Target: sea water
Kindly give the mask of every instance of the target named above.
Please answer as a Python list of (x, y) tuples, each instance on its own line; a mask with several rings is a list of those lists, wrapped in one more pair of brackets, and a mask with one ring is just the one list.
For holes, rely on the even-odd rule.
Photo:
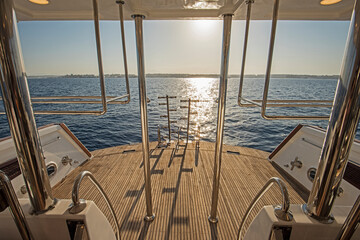
[[(159, 96), (176, 96), (176, 99), (170, 99), (170, 108), (178, 110), (170, 112), (171, 121), (178, 121), (172, 124), (172, 128), (186, 127), (187, 121), (178, 119), (187, 116), (187, 108), (180, 108), (180, 106), (187, 106), (188, 102), (180, 102), (180, 100), (197, 99), (205, 101), (191, 104), (191, 111), (197, 113), (190, 116), (191, 128), (200, 129), (201, 140), (215, 142), (216, 138), (217, 110), (217, 103), (219, 84), (218, 78), (159, 78), (151, 77), (146, 80), (147, 97), (151, 100), (148, 105), (149, 137), (151, 141), (157, 141), (157, 126), (167, 126), (167, 119), (159, 116), (167, 114), (165, 106), (158, 103), (165, 103), (165, 99), (158, 99)], [(36, 115), (37, 127), (52, 123), (65, 123), (84, 145), (90, 150), (105, 148), (114, 146), (141, 142), (141, 128), (138, 83), (136, 78), (130, 78), (131, 100), (130, 104), (109, 104), (107, 114), (100, 116), (76, 115)], [(303, 120), (265, 120), (260, 117), (260, 107), (240, 108), (237, 101), (239, 81), (238, 77), (228, 79), (224, 139), (224, 143), (234, 145), (254, 148), (270, 152), (299, 124), (307, 124), (327, 128), (328, 120), (307, 121)], [(329, 100), (333, 99), (337, 83), (337, 79), (295, 78), (273, 78), (270, 85), (269, 99), (306, 99)], [(100, 95), (99, 80), (94, 78), (61, 78), (29, 78), (29, 85), (31, 96), (57, 96)], [(329, 108), (268, 108), (267, 115), (328, 115), (332, 109)], [(250, 99), (261, 99), (263, 90), (264, 78), (245, 78), (243, 92), (243, 96)], [(34, 110), (101, 110), (101, 105), (73, 104), (33, 104)], [(120, 96), (125, 94), (125, 86), (124, 79), (116, 78), (107, 78), (106, 83), (107, 96)], [(2, 115), (0, 119), (0, 137), (5, 137), (10, 135), (8, 124), (6, 116)], [(161, 131), (161, 135), (167, 135), (166, 129)], [(171, 138), (176, 139), (176, 133)]]

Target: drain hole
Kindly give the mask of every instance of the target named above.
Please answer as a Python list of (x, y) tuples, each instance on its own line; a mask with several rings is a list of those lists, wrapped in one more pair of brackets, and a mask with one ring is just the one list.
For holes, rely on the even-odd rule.
[(228, 149), (227, 153), (232, 154), (239, 155), (241, 154), (237, 151), (229, 151)]
[(125, 150), (121, 153), (125, 154), (123, 153), (135, 152), (135, 149), (130, 149), (129, 150)]

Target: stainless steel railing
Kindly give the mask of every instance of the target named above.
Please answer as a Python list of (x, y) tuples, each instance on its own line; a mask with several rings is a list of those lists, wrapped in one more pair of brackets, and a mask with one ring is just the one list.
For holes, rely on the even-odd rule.
[[(101, 46), (99, 21), (98, 0), (92, 0), (93, 6), (94, 22), (96, 42), (97, 53), (99, 73), (100, 86), (101, 94), (100, 96), (44, 96), (32, 97), (31, 100), (33, 104), (102, 104), (102, 110), (96, 111), (81, 110), (71, 111), (53, 111), (49, 110), (41, 111), (34, 111), (34, 114), (45, 115), (51, 114), (54, 115), (104, 115), (107, 111), (107, 104), (126, 104), (130, 102), (130, 89), (129, 82), (127, 61), (125, 39), (124, 26), (123, 7), (124, 1), (116, 1), (119, 6), (120, 23), (121, 31), (121, 36), (123, 51), (123, 55), (125, 76), (126, 90), (126, 94), (121, 96), (106, 96), (105, 83), (105, 78), (103, 68)], [(0, 114), (5, 114), (5, 112), (0, 112)], [(127, 100), (120, 100), (125, 98)]]
[(142, 15), (133, 15), (132, 18), (134, 18), (135, 23), (136, 43), (137, 55), (138, 77), (139, 93), (140, 113), (141, 121), (142, 143), (143, 160), (144, 170), (145, 193), (146, 205), (146, 215), (144, 218), (144, 220), (149, 222), (154, 220), (155, 216), (153, 212), (152, 205), (151, 182), (150, 159), (148, 128), (147, 107), (146, 87), (145, 74), (144, 52), (143, 41), (143, 19), (146, 17)]
[(360, 2), (355, 0), (355, 5), (353, 11), (343, 60), (342, 64), (342, 68), (335, 95), (334, 104), (325, 137), (314, 181), (307, 203), (303, 208), (310, 216), (322, 222), (330, 222), (334, 220), (331, 215), (331, 211), (337, 197), (340, 186), (349, 158), (350, 152), (355, 136), (360, 116), (360, 37), (359, 33), (360, 29)]
[(10, 180), (7, 176), (3, 171), (0, 171), (0, 187), (2, 191), (5, 198), (7, 204), (10, 208), (10, 211), (12, 216), (21, 236), (23, 240), (29, 240), (34, 239), (32, 235), (29, 227), (27, 223), (26, 219), (19, 202)]
[(287, 99), (280, 99), (268, 100), (268, 96), (271, 73), (272, 60), (275, 40), (277, 21), (278, 20), (279, 4), (280, 0), (274, 0), (273, 14), (268, 57), (264, 88), (262, 100), (255, 100), (246, 98), (242, 96), (243, 88), (244, 76), (246, 61), (246, 56), (251, 12), (251, 6), (254, 2), (254, 0), (246, 0), (247, 7), (247, 11), (245, 32), (243, 52), (242, 63), (240, 77), (239, 89), (238, 98), (238, 105), (241, 107), (261, 107), (261, 116), (265, 119), (271, 120), (280, 119), (303, 120), (315, 120), (328, 119), (328, 116), (315, 116), (317, 115), (312, 116), (300, 115), (296, 116), (286, 115), (272, 115), (266, 114), (267, 107), (275, 107), (279, 108), (288, 107), (313, 107), (320, 108), (318, 107), (328, 108), (332, 107), (332, 100), (317, 100), (295, 99), (291, 100)]
[(120, 240), (120, 228), (118, 220), (116, 216), (115, 211), (110, 201), (110, 200), (104, 190), (101, 186), (100, 184), (92, 174), (91, 172), (87, 171), (82, 171), (76, 178), (74, 182), (72, 193), (72, 204), (70, 205), (69, 212), (72, 214), (76, 214), (80, 212), (86, 208), (86, 201), (82, 199), (79, 199), (79, 191), (82, 181), (87, 176), (92, 183), (97, 189), (105, 200), (106, 203), (115, 222), (116, 232), (115, 234), (117, 239)]
[(292, 219), (292, 215), (289, 211), (290, 205), (290, 201), (289, 196), (286, 185), (285, 184), (280, 178), (275, 177), (271, 178), (258, 193), (254, 198), (247, 209), (243, 218), (242, 219), (239, 229), (238, 236), (238, 240), (242, 240), (242, 232), (244, 227), (244, 223), (245, 223), (247, 219), (255, 205), (260, 199), (269, 189), (275, 182), (279, 187), (282, 195), (282, 203), (281, 207), (276, 207), (274, 211), (275, 215), (280, 219), (284, 221), (291, 221)]
[(339, 240), (346, 240), (351, 239), (352, 236), (358, 227), (360, 222), (360, 195), (359, 195), (354, 205), (344, 223), (336, 239)]
[(230, 14), (225, 14), (223, 17), (223, 35), (222, 50), (221, 65), (219, 87), (218, 110), (217, 122), (216, 139), (215, 148), (214, 165), (214, 169), (212, 195), (212, 200), (210, 214), (208, 218), (209, 222), (213, 223), (217, 223), (218, 220), (217, 216), (218, 194), (219, 194), (221, 165), (222, 159), (222, 151), (224, 136), (225, 113), (228, 75), (229, 58), (230, 40), (231, 33), (232, 15)]
[(124, 21), (123, 10), (123, 6), (125, 3), (125, 2), (121, 0), (117, 0), (116, 3), (119, 4), (119, 11), (120, 23), (121, 35), (122, 45), (123, 55), (124, 69), (126, 85), (127, 100), (123, 101), (120, 101), (120, 103), (129, 103), (130, 101), (130, 91), (129, 78), (127, 61), (126, 48), (125, 36)]
[(0, 39), (0, 68), (1, 66), (0, 82), (4, 106), (17, 155), (18, 160), (25, 183), (31, 204), (35, 213), (39, 214), (52, 208), (56, 202), (52, 195), (49, 178), (46, 172), (44, 157), (30, 99), (30, 95), (22, 57), (21, 48), (19, 44), (19, 37), (17, 29), (17, 21), (14, 9), (14, 4), (12, 0), (0, 1), (0, 20), (1, 24)]

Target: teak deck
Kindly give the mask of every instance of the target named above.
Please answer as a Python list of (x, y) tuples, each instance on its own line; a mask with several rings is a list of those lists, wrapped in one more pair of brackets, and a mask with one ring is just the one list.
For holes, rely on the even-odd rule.
[[(207, 219), (210, 212), (213, 174), (214, 143), (200, 142), (200, 149), (196, 149), (193, 143), (188, 144), (186, 150), (182, 146), (176, 154), (171, 146), (164, 149), (155, 149), (151, 155), (152, 188), (153, 210), (156, 216), (154, 222), (146, 223), (143, 219), (145, 215), (144, 178), (142, 159), (141, 144), (120, 146), (93, 151), (94, 158), (75, 170), (52, 189), (56, 198), (71, 198), (71, 192), (74, 179), (81, 171), (86, 170), (92, 172), (105, 190), (114, 206), (121, 228), (121, 239), (236, 239), (240, 222), (250, 202), (268, 179), (275, 176), (280, 177), (279, 173), (274, 169), (267, 159), (269, 153), (247, 148), (224, 145), (223, 149), (218, 210), (219, 223), (215, 224), (210, 224)], [(84, 180), (80, 193), (81, 198), (95, 201), (99, 207), (113, 224), (111, 215), (96, 189), (91, 184), (89, 180)], [(274, 186), (259, 202), (247, 222), (246, 227), (262, 206), (280, 204), (282, 198), (279, 190)], [(291, 203), (303, 203), (301, 197), (287, 184), (291, 199)], [(157, 143), (153, 142), (149, 145), (153, 150)]]

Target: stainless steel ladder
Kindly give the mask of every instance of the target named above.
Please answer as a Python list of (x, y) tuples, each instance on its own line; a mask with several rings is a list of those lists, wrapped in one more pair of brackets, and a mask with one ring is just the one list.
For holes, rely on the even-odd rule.
[[(165, 105), (167, 110), (166, 109), (167, 113), (166, 115), (160, 115), (160, 118), (166, 118), (167, 120), (167, 125), (159, 126), (158, 127), (158, 147), (164, 147), (163, 141), (166, 141), (166, 146), (168, 146), (171, 142), (171, 137), (173, 133), (178, 133), (178, 131), (174, 131), (172, 128), (171, 124), (176, 123), (178, 122), (175, 120), (171, 120), (171, 116), (170, 112), (174, 112), (178, 110), (175, 108), (170, 108), (169, 98), (170, 99), (174, 99), (178, 98), (175, 96), (171, 96), (165, 95), (167, 96), (159, 96), (158, 99), (164, 99), (167, 101), (164, 103), (159, 103), (160, 107), (161, 105)], [(161, 132), (162, 129), (167, 129), (167, 136), (162, 135)]]
[[(182, 128), (182, 127), (179, 129), (181, 133), (182, 131), (182, 129), (186, 129), (186, 145), (189, 141), (189, 138), (190, 134), (193, 134), (195, 142), (197, 147), (199, 146), (200, 136), (200, 126), (199, 126), (195, 129), (191, 129), (191, 125), (192, 126), (196, 125), (196, 123), (191, 121), (191, 116), (194, 115), (198, 114), (198, 112), (192, 110), (192, 104), (202, 102), (206, 102), (209, 100), (205, 100), (193, 99), (190, 98), (185, 100), (184, 99), (180, 100), (180, 103), (189, 103), (186, 105), (181, 105), (180, 108), (183, 109), (187, 109), (187, 117), (181, 117), (180, 120), (185, 120), (186, 122), (186, 127)], [(181, 137), (180, 140), (182, 139)]]

